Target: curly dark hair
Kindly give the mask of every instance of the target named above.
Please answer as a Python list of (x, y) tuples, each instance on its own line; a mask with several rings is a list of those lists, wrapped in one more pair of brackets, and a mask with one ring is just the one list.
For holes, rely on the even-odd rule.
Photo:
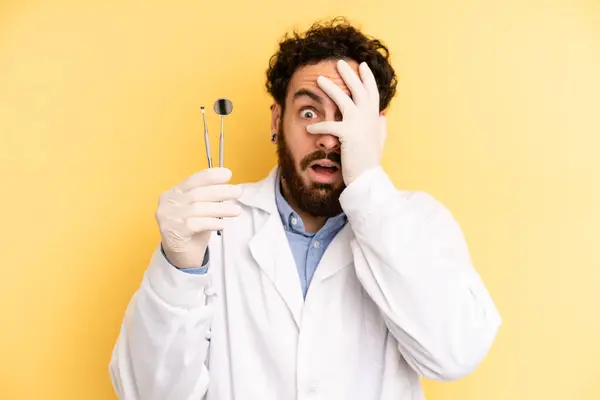
[(296, 70), (304, 65), (313, 64), (326, 60), (341, 59), (350, 59), (360, 63), (366, 61), (375, 76), (380, 96), (380, 111), (386, 109), (394, 96), (396, 91), (397, 81), (395, 73), (389, 61), (390, 51), (380, 40), (372, 38), (362, 33), (355, 27), (351, 25), (345, 17), (337, 17), (329, 21), (323, 22), (315, 22), (303, 35), (295, 31), (291, 34), (286, 34), (279, 43), (279, 49), (270, 59), (267, 71), (266, 87), (268, 92), (280, 106), (284, 109), (289, 81)]

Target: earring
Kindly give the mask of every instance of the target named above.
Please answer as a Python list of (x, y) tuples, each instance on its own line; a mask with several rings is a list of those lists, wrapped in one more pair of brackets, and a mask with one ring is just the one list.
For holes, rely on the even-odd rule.
[(277, 136), (275, 132), (273, 132), (271, 138), (272, 143), (276, 143), (276, 138)]

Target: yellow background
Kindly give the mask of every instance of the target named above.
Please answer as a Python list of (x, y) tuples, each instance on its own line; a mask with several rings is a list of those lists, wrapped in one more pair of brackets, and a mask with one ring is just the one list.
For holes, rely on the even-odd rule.
[[(234, 182), (261, 179), (275, 162), (275, 151), (269, 141), (269, 104), (264, 85), (266, 64), (283, 32), (295, 27), (304, 28), (314, 19), (343, 14), (389, 45), (400, 82), (389, 116), (385, 167), (398, 187), (428, 191), (445, 203), (458, 218), (468, 239), (475, 262), (503, 316), (504, 323), (489, 357), (473, 375), (456, 383), (425, 383), (429, 400), (600, 399), (600, 160), (600, 3), (593, 1), (372, 0), (283, 2), (123, 1), (86, 2), (62, 0), (52, 2), (5, 0), (0, 3), (0, 236), (1, 249), (0, 306), (0, 399), (114, 399), (108, 376), (108, 361), (127, 302), (140, 281), (158, 237), (153, 213), (160, 193), (206, 165), (199, 108), (225, 95), (234, 102), (234, 110), (227, 120), (226, 165), (234, 171)], [(208, 120), (216, 156), (218, 120), (211, 110)]]

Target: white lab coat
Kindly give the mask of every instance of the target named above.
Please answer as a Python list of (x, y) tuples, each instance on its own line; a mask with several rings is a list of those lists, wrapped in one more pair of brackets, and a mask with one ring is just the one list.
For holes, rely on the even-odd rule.
[(162, 258), (158, 245), (140, 287), (129, 304), (110, 364), (110, 375), (120, 399), (167, 400), (281, 400), (304, 399), (343, 400), (414, 400), (423, 398), (419, 377), (440, 380), (455, 380), (472, 372), (486, 355), (502, 322), (497, 309), (472, 264), (462, 232), (448, 210), (425, 193), (397, 190), (381, 167), (365, 173), (342, 193), (340, 200), (349, 222), (328, 247), (316, 271), (304, 301), (298, 274), (276, 206), (274, 191), (275, 170), (259, 183), (245, 184), (239, 203), (243, 208), (242, 216), (230, 221), (222, 237), (213, 234), (210, 244), (210, 269), (206, 275), (191, 275), (173, 268)]

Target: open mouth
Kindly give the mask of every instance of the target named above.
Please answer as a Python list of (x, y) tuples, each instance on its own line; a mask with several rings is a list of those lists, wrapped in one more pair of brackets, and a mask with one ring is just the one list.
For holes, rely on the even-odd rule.
[(328, 162), (322, 161), (324, 162), (316, 162), (312, 165), (310, 166), (315, 172), (323, 174), (334, 174), (339, 171), (339, 167), (333, 163), (332, 162)]

